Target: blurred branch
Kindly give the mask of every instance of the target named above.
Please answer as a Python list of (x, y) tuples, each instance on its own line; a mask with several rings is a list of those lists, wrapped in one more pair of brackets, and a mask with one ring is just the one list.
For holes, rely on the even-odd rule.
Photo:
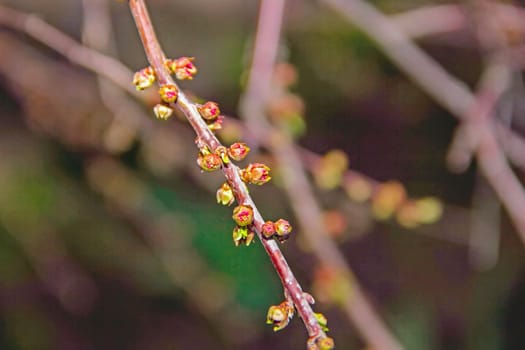
[[(460, 120), (466, 119), (471, 108), (476, 102), (476, 98), (464, 83), (449, 74), (431, 57), (416, 45), (396, 26), (395, 22), (380, 12), (372, 5), (361, 0), (321, 0), (347, 18), (375, 41), (386, 55), (417, 84), (440, 104)], [(496, 129), (505, 128), (500, 122), (496, 120)], [(521, 157), (515, 161), (516, 166), (523, 164)], [(522, 137), (509, 130), (517, 139)], [(516, 153), (509, 153), (510, 158)]]
[(411, 10), (401, 13), (388, 16), (396, 26), (410, 38), (417, 38), (444, 33), (454, 32), (463, 29), (466, 25), (466, 19), (460, 6), (452, 4), (445, 4), (447, 5), (426, 6)]
[[(224, 165), (222, 169), (226, 178), (233, 189), (238, 203), (252, 206), (254, 214), (254, 223), (258, 237), (269, 256), (280, 278), (287, 295), (293, 302), (307, 329), (310, 339), (314, 342), (327, 338), (316, 318), (306, 297), (286, 261), (275, 240), (266, 240), (261, 233), (261, 228), (264, 223), (263, 219), (247, 190), (246, 186), (240, 178), (239, 168), (230, 162)], [(164, 64), (166, 58), (155, 35), (146, 7), (142, 0), (130, 0), (129, 4), (135, 20), (148, 60), (155, 71), (160, 87), (168, 84), (176, 86)], [(205, 143), (213, 153), (222, 145), (208, 127), (201, 117), (195, 104), (180, 90), (176, 105), (172, 103), (173, 107), (181, 109), (197, 134), (199, 142)]]
[[(479, 142), (476, 153), (479, 164), (485, 176), (506, 208), (521, 238), (525, 244), (525, 217), (521, 214), (525, 207), (525, 191), (505, 160), (505, 156), (500, 147), (489, 125), (485, 120), (488, 116), (475, 117), (477, 114), (486, 112), (486, 106), (492, 105), (497, 98), (498, 92), (491, 89), (482, 89), (475, 97), (468, 89), (465, 84), (450, 75), (435, 61), (410, 41), (394, 23), (370, 4), (360, 0), (322, 0), (343, 14), (378, 43), (380, 47), (391, 60), (426, 91), (451, 112), (461, 120), (468, 120), (474, 116), (478, 122), (476, 134)], [(492, 123), (501, 123), (494, 119)]]
[(123, 90), (141, 100), (147, 100), (148, 95), (140, 94), (128, 83), (132, 79), (133, 73), (127, 67), (115, 59), (83, 46), (73, 39), (33, 14), (28, 14), (0, 5), (0, 23), (3, 25), (25, 33), (34, 39), (42, 43), (63, 55), (72, 62), (87, 69), (110, 79)]
[(359, 0), (321, 0), (346, 17), (374, 40), (391, 60), (414, 81), (419, 85), (436, 100), (454, 114), (461, 116), (473, 102), (473, 97), (465, 83), (448, 74), (435, 60), (411, 42), (409, 38), (386, 16), (380, 12), (372, 5), (367, 2)]
[[(143, 135), (149, 132), (153, 127), (151, 119), (144, 117), (144, 113), (140, 107), (125, 94), (123, 90), (115, 84), (115, 78), (111, 79), (98, 74), (97, 79), (100, 97), (104, 105), (111, 113), (113, 120), (105, 132), (104, 141), (106, 148), (112, 152), (120, 152), (129, 148), (137, 133)], [(83, 19), (82, 40), (85, 48), (90, 49), (94, 52), (109, 54), (114, 57), (116, 66), (121, 64), (116, 57), (115, 40), (112, 25), (108, 0), (83, 0)], [(123, 67), (123, 71), (127, 71), (128, 79), (133, 75), (127, 67)], [(140, 96), (133, 90), (133, 96)]]
[(340, 282), (348, 286), (348, 294), (341, 296), (342, 308), (370, 347), (380, 350), (403, 349), (374, 310), (354, 276), (353, 272), (335, 243), (326, 235), (320, 209), (306, 175), (299, 153), (294, 144), (293, 140), (284, 129), (273, 128), (268, 121), (265, 112), (268, 100), (272, 98), (271, 88), (279, 41), (280, 31), (285, 0), (278, 1), (261, 1), (254, 49), (248, 84), (240, 102), (240, 110), (247, 127), (252, 130), (254, 135), (259, 135), (258, 139), (269, 148), (276, 159), (280, 169), (286, 194), (300, 224), (302, 231), (315, 255), (323, 267), (341, 276)]
[[(469, 27), (469, 20), (465, 6), (456, 4), (443, 4), (441, 5), (429, 5), (410, 10), (397, 14), (389, 15), (388, 18), (407, 36), (414, 39), (433, 35), (444, 34), (461, 30)], [(525, 33), (525, 26), (522, 21), (525, 16), (525, 9), (515, 5), (492, 2), (488, 6), (491, 16), (501, 21), (502, 29), (521, 33)]]

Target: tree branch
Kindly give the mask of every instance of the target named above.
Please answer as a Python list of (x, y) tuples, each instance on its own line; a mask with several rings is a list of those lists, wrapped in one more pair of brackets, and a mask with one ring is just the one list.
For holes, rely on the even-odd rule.
[[(295, 306), (305, 325), (310, 338), (314, 340), (326, 338), (326, 335), (319, 324), (310, 305), (293, 273), (287, 263), (275, 240), (267, 240), (261, 236), (261, 228), (264, 223), (263, 219), (247, 190), (239, 175), (239, 168), (230, 162), (223, 167), (224, 175), (233, 189), (238, 203), (249, 205), (254, 209), (254, 225), (258, 236), (280, 278), (287, 295), (292, 299)], [(160, 86), (168, 84), (176, 85), (164, 65), (165, 56), (156, 37), (150, 18), (143, 0), (130, 0), (129, 4), (134, 18), (149, 62), (155, 71)], [(183, 112), (196, 133), (199, 140), (203, 142), (214, 152), (222, 145), (208, 127), (201, 117), (196, 106), (181, 90), (177, 102), (172, 106), (178, 108)]]

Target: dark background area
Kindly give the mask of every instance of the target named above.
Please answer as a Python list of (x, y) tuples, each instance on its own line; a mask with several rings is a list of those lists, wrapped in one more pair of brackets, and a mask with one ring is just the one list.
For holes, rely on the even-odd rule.
[[(219, 174), (201, 174), (196, 164), (192, 130), (180, 120), (158, 125), (147, 106), (137, 103), (135, 107), (152, 121), (144, 131), (116, 123), (98, 88), (96, 76), (27, 36), (0, 26), (0, 349), (303, 349), (306, 336), (301, 320), (296, 317), (286, 329), (275, 334), (265, 322), (267, 307), (282, 301), (281, 285), (260, 244), (235, 249), (231, 241), (230, 209), (215, 205), (215, 190), (222, 180)], [(407, 349), (525, 349), (525, 256), (523, 247), (506, 215), (487, 224), (500, 230), (499, 256), (492, 266), (479, 267), (472, 261), (469, 240), (474, 188), (480, 180), (475, 163), (462, 175), (449, 172), (445, 158), (457, 121), (402, 74), (365, 35), (332, 11), (315, 2), (291, 0), (287, 6), (279, 59), (293, 63), (300, 79), (291, 89), (304, 99), (306, 130), (297, 143), (318, 154), (339, 148), (348, 154), (351, 169), (381, 181), (399, 179), (411, 197), (435, 196), (444, 203), (444, 216), (435, 224), (408, 230), (394, 220), (380, 222), (372, 218), (369, 203), (352, 203), (341, 190), (316, 190), (323, 209), (349, 212), (347, 224), (336, 237), (341, 250), (384, 319)], [(147, 2), (162, 45), (169, 56), (194, 55), (200, 72), (194, 81), (181, 84), (191, 93), (220, 103), (225, 115), (236, 116), (252, 48), (258, 5), (256, 1), (214, 0), (183, 1), (153, 0)], [(482, 68), (480, 49), (467, 31), (422, 39), (419, 44), (453, 74), (474, 87)], [(76, 39), (81, 41), (82, 1), (50, 0), (16, 0), (2, 3), (37, 15)], [(147, 63), (126, 2), (111, 1), (111, 16), (118, 58), (134, 70)], [(319, 302), (315, 307), (329, 318), (330, 334), (341, 349), (365, 348), (355, 330), (339, 308)], [(310, 290), (316, 261), (302, 243), (300, 230), (282, 247), (293, 270), (306, 290)], [(278, 180), (273, 184), (251, 190), (264, 216), (294, 218)], [(439, 2), (374, 0), (375, 5), (389, 14)], [(512, 101), (515, 106), (515, 122), (519, 127), (522, 102), (518, 98)], [(265, 153), (251, 159), (268, 159)]]

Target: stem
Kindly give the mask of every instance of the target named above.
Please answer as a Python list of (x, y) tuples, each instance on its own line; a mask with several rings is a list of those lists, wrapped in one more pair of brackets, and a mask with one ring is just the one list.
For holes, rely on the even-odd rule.
[[(230, 162), (222, 168), (226, 178), (233, 189), (238, 203), (252, 206), (254, 213), (254, 225), (258, 236), (281, 280), (283, 287), (290, 297), (303, 321), (310, 337), (315, 339), (327, 337), (314, 315), (313, 311), (300, 286), (278, 246), (274, 240), (267, 240), (261, 236), (261, 226), (265, 223), (263, 218), (255, 205), (239, 175), (239, 168)], [(137, 26), (148, 60), (155, 71), (160, 85), (171, 84), (178, 86), (174, 81), (164, 65), (165, 56), (156, 37), (150, 18), (143, 0), (130, 0), (129, 5)], [(183, 112), (196, 133), (199, 140), (205, 143), (212, 152), (222, 145), (202, 119), (195, 104), (179, 88), (179, 97), (177, 103), (171, 107), (177, 107)]]

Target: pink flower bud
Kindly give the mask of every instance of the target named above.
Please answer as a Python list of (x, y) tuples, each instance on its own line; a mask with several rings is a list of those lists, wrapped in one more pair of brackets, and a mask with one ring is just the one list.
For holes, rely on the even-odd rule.
[(151, 86), (155, 82), (156, 78), (154, 70), (150, 67), (146, 67), (135, 73), (133, 77), (133, 83), (136, 87), (137, 90), (140, 91), (145, 89)]
[(199, 112), (203, 119), (204, 119), (208, 121), (213, 121), (218, 118), (220, 114), (220, 110), (218, 104), (214, 102), (210, 101), (209, 101), (204, 104), (197, 107)]
[(171, 84), (167, 84), (160, 87), (159, 92), (161, 98), (164, 102), (169, 103), (174, 103), (177, 101), (179, 92), (178, 88), (174, 85)]
[(172, 60), (167, 60), (166, 65), (172, 74), (175, 74), (176, 78), (180, 80), (192, 80), (198, 71), (196, 67), (193, 63), (195, 57), (182, 57)]
[(242, 170), (240, 174), (243, 181), (254, 184), (261, 185), (267, 183), (271, 178), (269, 175), (270, 168), (264, 164), (258, 163), (253, 163), (246, 168)]
[(164, 104), (158, 104), (154, 106), (154, 113), (157, 119), (159, 119), (166, 120), (170, 118), (174, 111), (171, 107)]
[(210, 153), (208, 154), (200, 154), (197, 160), (198, 165), (200, 166), (202, 170), (207, 171), (214, 171), (218, 169), (222, 166), (222, 161), (220, 157), (215, 154)]
[(236, 224), (240, 226), (247, 226), (253, 223), (253, 210), (251, 206), (245, 205), (240, 205), (234, 208), (232, 217)]
[(235, 199), (234, 194), (232, 189), (228, 183), (224, 183), (217, 191), (216, 197), (217, 199), (217, 203), (221, 203), (220, 204), (229, 206), (233, 203)]
[(233, 160), (237, 161), (241, 161), (246, 157), (250, 150), (250, 149), (245, 143), (237, 142), (229, 146), (228, 153)]
[(272, 221), (268, 221), (264, 223), (261, 228), (261, 233), (264, 237), (269, 239), (270, 238), (275, 234), (275, 229), (274, 224)]
[(275, 231), (278, 237), (277, 237), (281, 242), (287, 239), (292, 231), (292, 227), (290, 223), (286, 220), (282, 219), (278, 219), (274, 224)]

